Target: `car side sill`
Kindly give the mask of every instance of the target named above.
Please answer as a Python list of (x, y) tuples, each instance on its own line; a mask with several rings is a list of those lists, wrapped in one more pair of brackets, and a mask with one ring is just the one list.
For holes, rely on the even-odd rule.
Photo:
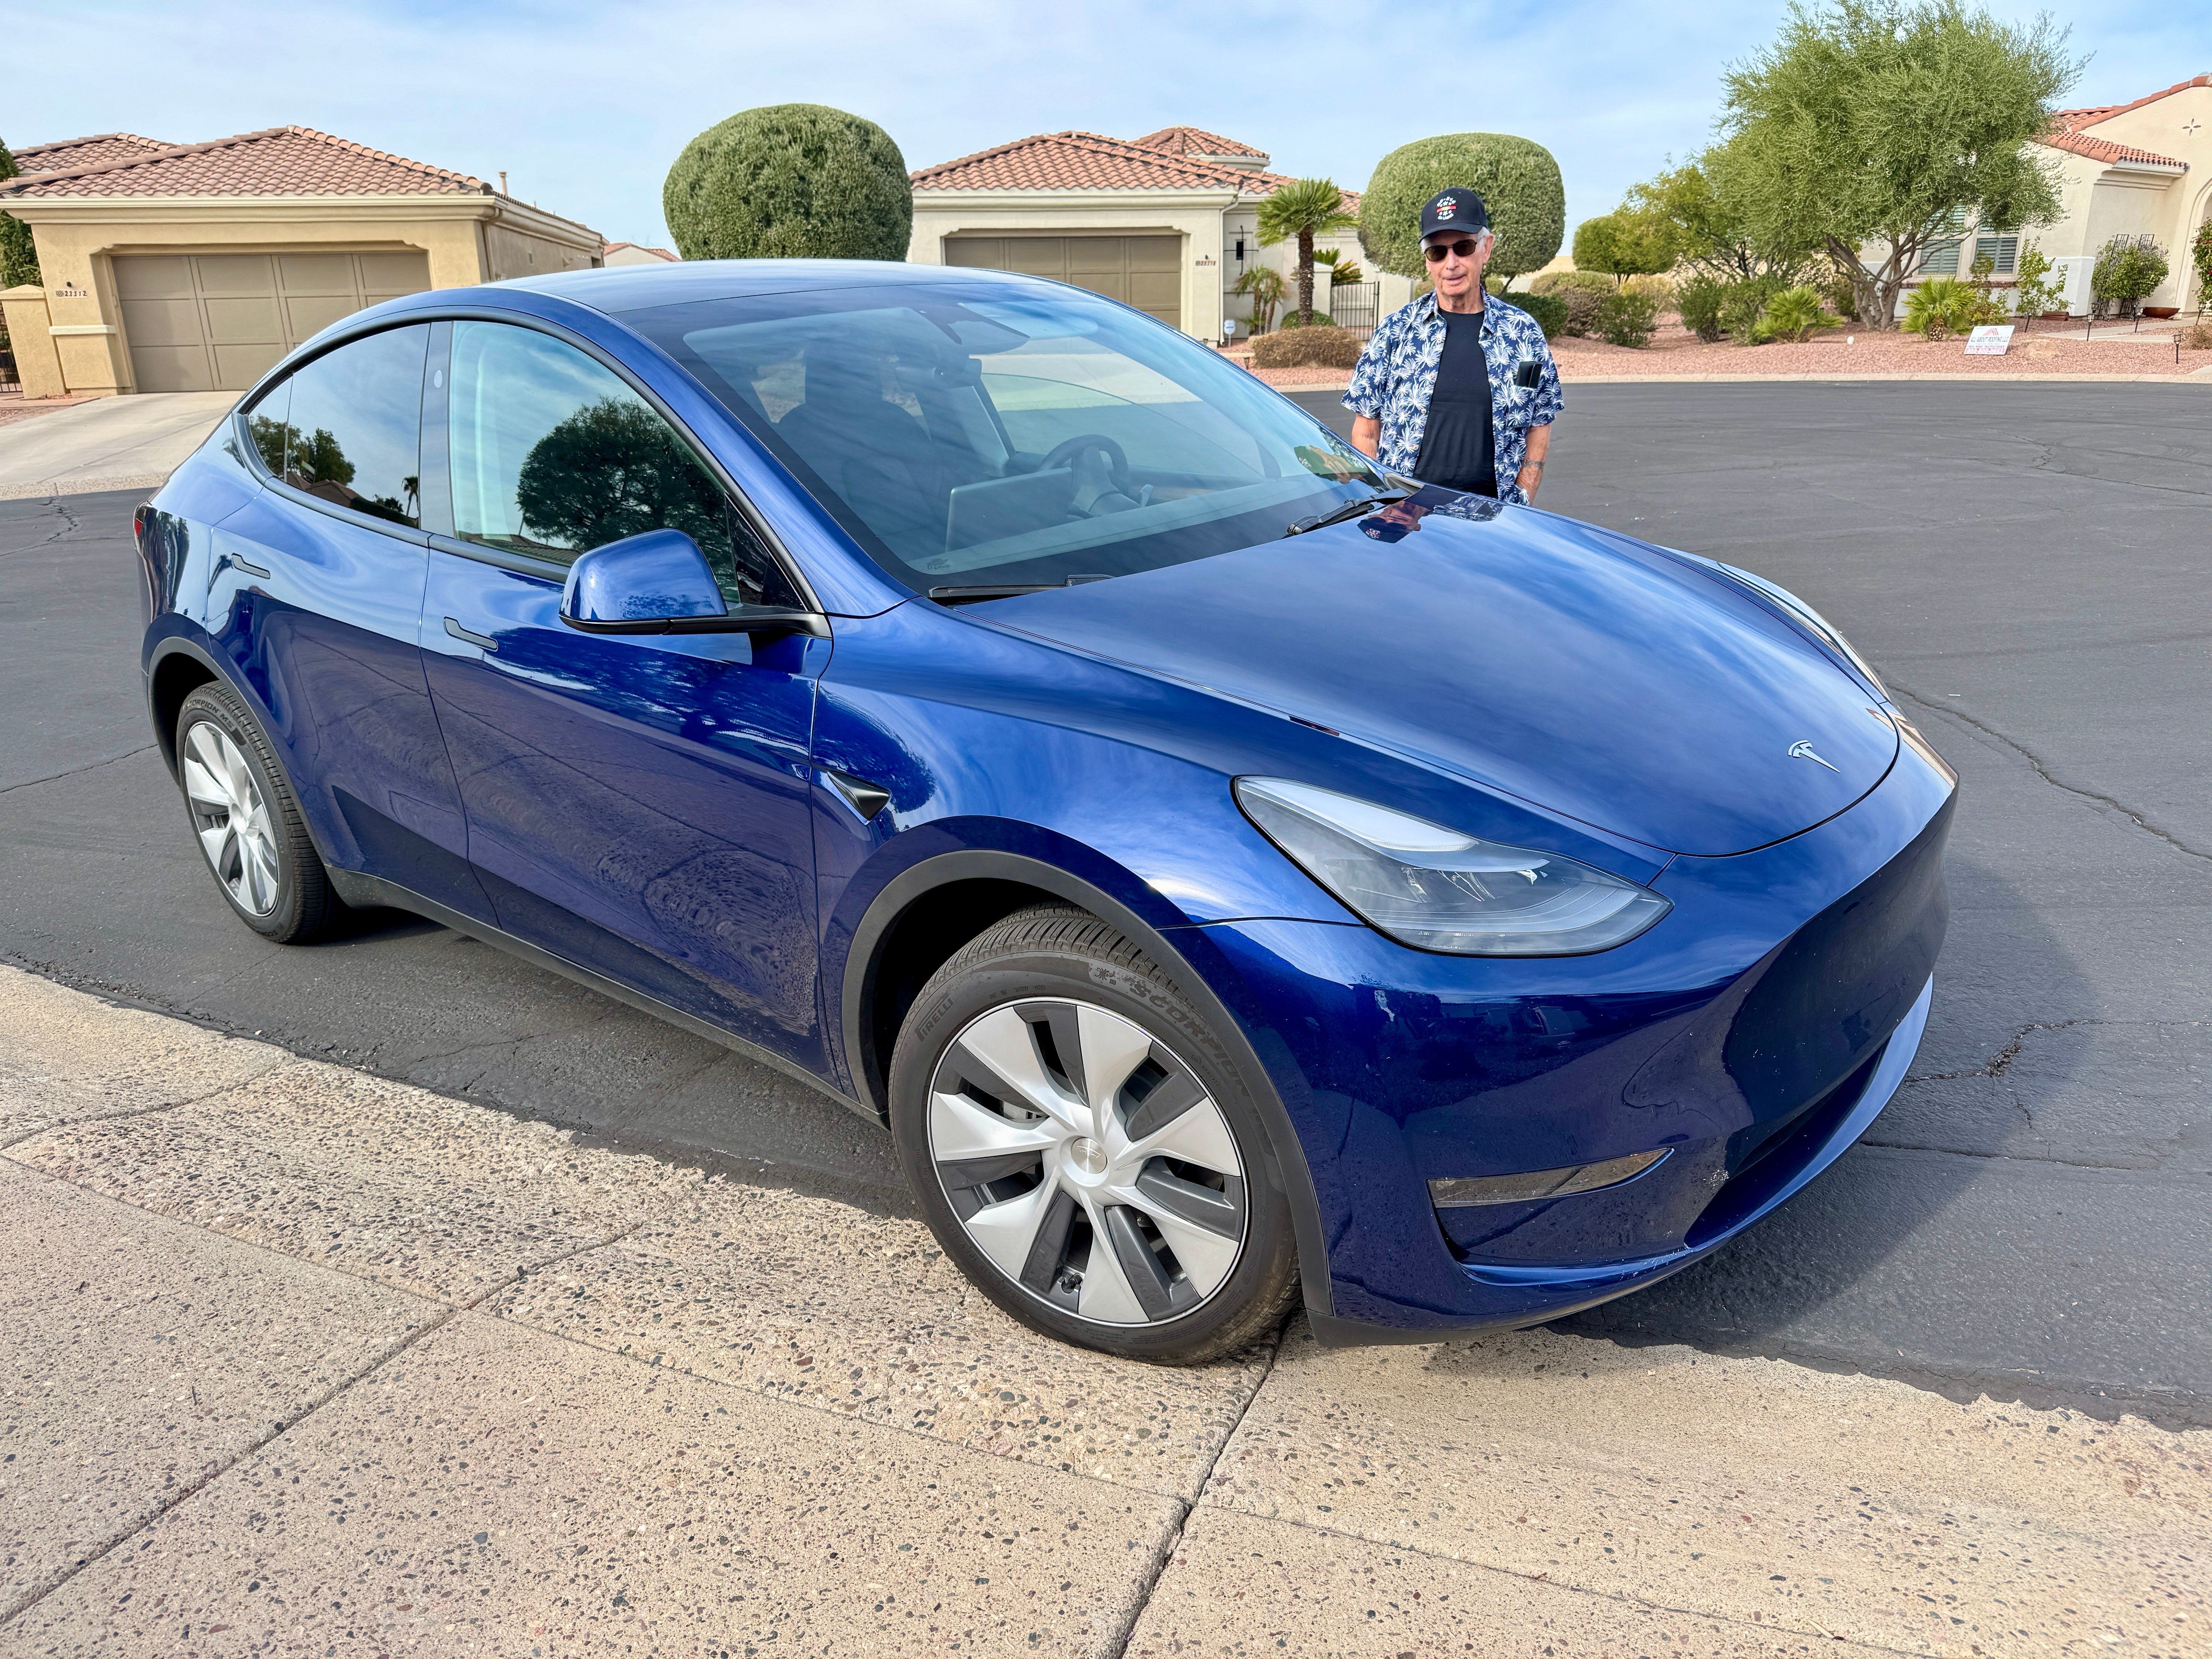
[(327, 872), (341, 899), (354, 908), (388, 907), (422, 916), (735, 1052), (823, 1094), (874, 1126), (883, 1127), (883, 1120), (875, 1111), (793, 1061), (700, 1018), (388, 880), (364, 873), (331, 867)]

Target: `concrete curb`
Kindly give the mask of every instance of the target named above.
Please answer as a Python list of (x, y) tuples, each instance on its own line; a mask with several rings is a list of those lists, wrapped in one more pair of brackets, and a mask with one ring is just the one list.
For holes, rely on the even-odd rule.
[(0, 485), (0, 500), (33, 499), (137, 489), (156, 489), (167, 481), (167, 472), (108, 477), (82, 477), (52, 479), (33, 483)]

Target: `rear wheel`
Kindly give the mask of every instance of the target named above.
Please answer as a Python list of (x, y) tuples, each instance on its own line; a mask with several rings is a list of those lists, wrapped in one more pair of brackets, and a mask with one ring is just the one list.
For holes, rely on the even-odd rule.
[(1297, 1277), (1288, 1205), (1270, 1169), (1264, 1132), (1218, 1037), (1137, 946), (1095, 916), (1065, 908), (1041, 907), (1006, 917), (945, 963), (917, 997), (896, 1048), (890, 1077), (892, 1125), (902, 1160), (939, 1241), (975, 1282), (1014, 1317), (1051, 1336), (1133, 1357), (1186, 1364), (1243, 1346), (1280, 1321), (1295, 1295)]
[(255, 931), (280, 944), (306, 943), (321, 935), (343, 908), (305, 827), (298, 804), (265, 735), (235, 693), (219, 682), (198, 686), (186, 696), (179, 711), (176, 732), (180, 784), (195, 835), (219, 887), (235, 914)]

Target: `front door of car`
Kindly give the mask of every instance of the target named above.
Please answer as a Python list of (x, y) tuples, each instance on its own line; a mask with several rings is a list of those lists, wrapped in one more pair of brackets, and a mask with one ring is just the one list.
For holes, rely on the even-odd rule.
[(568, 343), (520, 325), (464, 320), (441, 332), (447, 406), (425, 467), (444, 484), (426, 509), (437, 514), (421, 638), (433, 693), (468, 816), (470, 856), (507, 932), (803, 1064), (820, 1065), (809, 762), (816, 680), (828, 659), (828, 641), (796, 636), (756, 643), (743, 635), (605, 635), (573, 629), (558, 615), (565, 567), (584, 550), (653, 528), (683, 529), (706, 552), (731, 603), (796, 604), (789, 580), (683, 435), (621, 377)]
[(489, 919), (489, 905), (467, 863), (465, 817), (416, 643), (427, 574), (428, 538), (420, 527), (420, 428), (430, 326), (415, 324), (363, 337), (315, 358), (262, 394), (246, 415), (249, 437), (269, 478), (264, 491), (215, 530), (207, 623), (260, 700), (315, 838), (337, 866), (390, 881), (470, 916)]

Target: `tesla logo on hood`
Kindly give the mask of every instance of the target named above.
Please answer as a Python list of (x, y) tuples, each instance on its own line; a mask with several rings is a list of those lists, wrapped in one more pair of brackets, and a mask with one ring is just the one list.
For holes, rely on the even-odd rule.
[(1818, 755), (1814, 750), (1808, 740), (1800, 740), (1790, 746), (1787, 752), (1790, 757), (1809, 760), (1840, 775), (1840, 770)]

